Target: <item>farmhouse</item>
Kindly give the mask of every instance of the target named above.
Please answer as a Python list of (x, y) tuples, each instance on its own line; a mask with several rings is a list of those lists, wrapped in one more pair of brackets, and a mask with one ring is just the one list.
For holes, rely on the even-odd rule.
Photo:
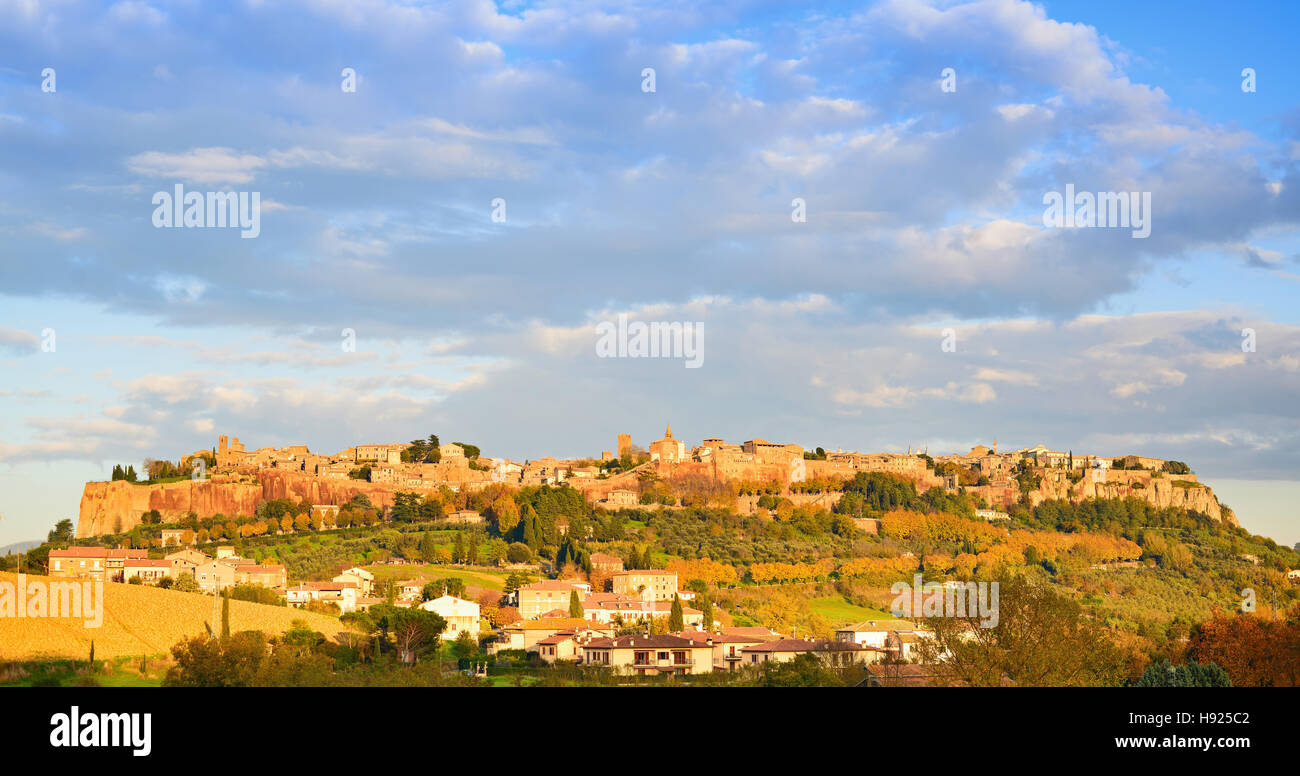
[(140, 559), (129, 559), (124, 563), (123, 573), (125, 582), (138, 577), (143, 584), (155, 584), (163, 578), (171, 576), (172, 568), (171, 562), (166, 560)]
[(846, 641), (824, 640), (782, 639), (742, 648), (741, 653), (747, 664), (756, 664), (768, 662), (786, 662), (794, 660), (799, 654), (813, 654), (832, 665), (849, 665), (855, 663), (876, 663), (883, 657), (885, 650)]
[(572, 593), (576, 590), (580, 599), (590, 592), (590, 584), (576, 580), (543, 580), (519, 588), (516, 592), (517, 606), (523, 619), (532, 619), (555, 609), (563, 609), (567, 611)]
[(478, 603), (468, 601), (449, 595), (445, 595), (438, 598), (423, 602), (418, 608), (438, 614), (448, 623), (442, 637), (448, 640), (454, 640), (462, 633), (468, 633), (477, 640), (480, 629), (480, 607)]
[(707, 673), (713, 670), (712, 647), (706, 644), (699, 644), (689, 639), (668, 635), (629, 635), (613, 638), (600, 638), (591, 640), (581, 646), (584, 664), (605, 666), (621, 673), (640, 675), (673, 674), (679, 675)]
[(677, 573), (661, 570), (630, 570), (615, 573), (611, 576), (613, 593), (639, 597), (648, 592), (653, 600), (670, 600), (677, 592)]

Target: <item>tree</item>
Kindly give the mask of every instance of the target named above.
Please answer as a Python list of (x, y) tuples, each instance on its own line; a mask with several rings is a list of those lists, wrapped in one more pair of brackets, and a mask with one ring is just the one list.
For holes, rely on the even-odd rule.
[(711, 600), (708, 596), (699, 596), (698, 603), (702, 616), (702, 628), (706, 630), (711, 630), (714, 622), (713, 615), (713, 608)]
[(675, 633), (680, 633), (684, 628), (684, 614), (682, 605), (680, 599), (676, 593), (674, 595), (669, 617), (668, 631)]
[(760, 686), (769, 687), (795, 687), (844, 686), (844, 680), (834, 671), (826, 666), (817, 656), (810, 653), (800, 653), (792, 661), (782, 662), (765, 662), (761, 666), (755, 683)]
[(578, 596), (577, 589), (571, 590), (569, 604), (569, 617), (574, 618), (584, 618), (584, 611)]
[(1226, 671), (1212, 663), (1204, 665), (1191, 661), (1185, 665), (1174, 667), (1168, 659), (1149, 665), (1134, 686), (1141, 687), (1231, 687), (1232, 683)]
[(219, 641), (208, 636), (199, 636), (180, 642), (171, 649), (176, 664), (169, 670), (164, 682), (164, 686), (202, 686), (209, 687), (250, 686), (255, 683), (258, 670), (266, 656), (267, 646), (265, 637), (258, 631), (244, 631)]
[(50, 531), (47, 536), (47, 542), (51, 544), (61, 544), (66, 543), (72, 540), (74, 533), (72, 522), (70, 519), (62, 519), (57, 522), (53, 530)]
[(478, 644), (468, 631), (461, 631), (453, 645), (453, 652), (458, 658), (463, 660), (468, 659), (476, 655), (478, 651)]
[(221, 637), (225, 639), (229, 638), (231, 633), (230, 628), (230, 599), (228, 591), (222, 591), (222, 598), (221, 625)]
[(499, 536), (508, 537), (513, 534), (520, 519), (520, 510), (518, 504), (506, 493), (501, 493), (486, 510), (488, 517)]
[(422, 657), (436, 655), (439, 646), (440, 634), (445, 630), (446, 622), (440, 615), (416, 607), (404, 608), (384, 604), (371, 607), (370, 613), (380, 631), (381, 641), (390, 640), (400, 662), (412, 666)]
[(998, 686), (1008, 679), (1023, 686), (1113, 686), (1119, 683), (1124, 668), (1122, 655), (1103, 628), (1085, 617), (1080, 604), (1024, 577), (998, 579), (997, 622), (991, 627), (982, 627), (980, 614), (967, 617), (936, 617), (926, 618), (936, 636), (921, 643), (921, 662), (938, 662), (951, 676), (975, 686)]
[(532, 560), (532, 551), (526, 543), (514, 542), (508, 546), (506, 558), (511, 563), (525, 563)]
[(520, 574), (512, 573), (507, 578), (504, 584), (503, 589), (504, 594), (508, 596), (516, 592), (521, 587), (528, 584), (528, 578)]
[(1300, 685), (1300, 621), (1274, 621), (1254, 614), (1220, 615), (1195, 627), (1188, 646), (1187, 658), (1203, 664), (1212, 663), (1226, 671), (1234, 686), (1283, 686), (1292, 687)]
[(420, 544), (420, 553), (421, 559), (428, 563), (433, 563), (437, 557), (437, 546), (431, 532), (424, 532)]
[(186, 573), (181, 574), (177, 577), (173, 585), (173, 589), (182, 592), (199, 592), (200, 588), (192, 573)]

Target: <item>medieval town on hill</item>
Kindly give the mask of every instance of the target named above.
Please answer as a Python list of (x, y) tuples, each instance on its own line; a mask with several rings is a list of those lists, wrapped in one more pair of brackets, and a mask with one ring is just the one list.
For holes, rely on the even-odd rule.
[[(956, 454), (933, 454), (924, 446), (901, 453), (861, 453), (753, 439), (735, 444), (713, 436), (690, 446), (669, 427), (644, 448), (618, 433), (616, 448), (589, 458), (516, 460), (487, 456), (470, 442), (443, 443), (434, 435), (404, 443), (361, 444), (325, 456), (300, 445), (247, 449), (240, 439), (220, 435), (215, 446), (172, 461), (147, 459), (139, 476), (133, 466), (115, 467), (111, 481), (87, 483), (74, 539), (48, 553), (48, 574), (240, 597), (347, 618), (401, 610), (437, 614), (441, 643), (454, 642), (485, 661), (516, 653), (540, 664), (602, 667), (637, 676), (701, 674), (815, 656), (823, 666), (858, 666), (871, 681), (923, 684), (935, 681), (934, 667), (946, 652), (926, 623), (852, 592), (860, 582), (880, 589), (920, 571), (945, 582), (922, 596), (927, 601), (950, 597), (1012, 565), (1082, 560), (1095, 569), (1136, 567), (1144, 548), (1120, 536), (1025, 531), (1034, 509), (1055, 504), (1138, 503), (1238, 529), (1234, 516), (1183, 462), (1134, 455), (1102, 456), (1039, 446), (1000, 451), (996, 441)], [(830, 582), (848, 591), (830, 617), (749, 612), (732, 593), (750, 585), (766, 596), (790, 584)], [(673, 515), (703, 514), (712, 536), (725, 531), (726, 514), (757, 521), (744, 527), (750, 562), (711, 559), (704, 544), (669, 545), (660, 533)], [(326, 564), (294, 555), (311, 535), (358, 538), (352, 552)], [(751, 555), (766, 534), (789, 539), (822, 532), (839, 543), (762, 558)], [(951, 556), (933, 552), (936, 540), (953, 547)], [(386, 525), (401, 529), (381, 541)]]

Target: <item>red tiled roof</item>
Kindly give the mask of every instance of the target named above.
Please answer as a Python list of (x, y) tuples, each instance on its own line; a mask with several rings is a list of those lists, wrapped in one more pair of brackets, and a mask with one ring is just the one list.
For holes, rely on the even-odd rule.
[(762, 643), (763, 640), (759, 638), (732, 634), (714, 633), (703, 631), (684, 631), (673, 635), (678, 636), (700, 644), (704, 644), (711, 639), (714, 644), (737, 643), (751, 644)]
[(851, 642), (846, 642), (827, 640), (814, 640), (796, 639), (792, 638), (766, 642), (744, 648), (740, 651), (747, 653), (752, 652), (760, 653), (765, 652), (802, 652), (825, 651), (881, 651), (874, 648)]
[(51, 550), (48, 557), (54, 558), (58, 557), (79, 558), (106, 557), (106, 548), (94, 547), (70, 547), (70, 548), (58, 550)]
[(519, 590), (565, 590), (578, 589), (578, 585), (585, 585), (587, 584), (579, 581), (549, 580), (542, 580), (531, 584), (520, 587)]
[(701, 646), (686, 639), (669, 635), (653, 635), (633, 634), (611, 638), (601, 638), (593, 639), (584, 646), (608, 649), (683, 649)]

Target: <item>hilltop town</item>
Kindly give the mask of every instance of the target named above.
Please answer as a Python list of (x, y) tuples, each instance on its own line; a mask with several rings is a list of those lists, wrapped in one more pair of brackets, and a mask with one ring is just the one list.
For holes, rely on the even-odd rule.
[(136, 526), (143, 514), (157, 512), (165, 522), (187, 516), (252, 515), (261, 501), (286, 497), (319, 505), (342, 506), (361, 492), (379, 509), (392, 508), (398, 493), (476, 492), (495, 484), (517, 487), (566, 485), (580, 491), (589, 502), (613, 508), (637, 505), (683, 506), (699, 500), (752, 514), (762, 495), (779, 495), (798, 505), (834, 506), (843, 494), (838, 486), (861, 472), (878, 472), (909, 479), (922, 491), (933, 488), (965, 493), (991, 515), (1023, 500), (1031, 507), (1044, 501), (1136, 496), (1157, 506), (1189, 508), (1235, 524), (1235, 518), (1184, 463), (1136, 455), (1104, 456), (1036, 447), (999, 451), (995, 440), (990, 448), (979, 444), (967, 452), (932, 456), (925, 450), (891, 453), (808, 450), (797, 444), (754, 439), (736, 444), (711, 436), (690, 447), (668, 427), (662, 437), (639, 448), (627, 433), (617, 435), (617, 448), (586, 459), (542, 458), (520, 462), (485, 456), (472, 444), (433, 442), (361, 444), (330, 454), (313, 453), (304, 445), (248, 450), (238, 437), (219, 436), (215, 448), (186, 454), (172, 470), (182, 474), (154, 482), (91, 482), (84, 488), (77, 528), (78, 537), (118, 533)]
[[(1248, 587), (1277, 612), (1300, 602), (1300, 554), (1245, 531), (1185, 462), (1131, 454), (1107, 455), (1035, 446), (1001, 450), (996, 441), (952, 453), (843, 451), (756, 438), (737, 443), (711, 436), (690, 444), (669, 428), (643, 447), (619, 433), (613, 449), (588, 457), (516, 461), (432, 434), (407, 442), (360, 444), (326, 455), (302, 445), (249, 449), (240, 439), (220, 435), (211, 449), (114, 468), (111, 480), (86, 484), (78, 526), (63, 520), (46, 543), (17, 559), (0, 559), (0, 570), (166, 589), (182, 595), (221, 597), (337, 618), (342, 632), (293, 635), (314, 644), (313, 657), (287, 653), (285, 666), (310, 658), (335, 667), (315, 681), (388, 681), (386, 672), (457, 660), (475, 681), (614, 681), (608, 677), (721, 683), (786, 682), (1110, 684), (1137, 680), (1154, 661), (1200, 655), (1228, 663), (1237, 654), (1228, 648), (1255, 620), (1220, 620)], [(966, 665), (970, 628), (997, 627), (997, 606), (950, 617), (929, 610), (1002, 583), (1004, 616), (1058, 619), (1009, 625), (997, 638), (1035, 629), (1075, 634), (1043, 660), (981, 673)], [(169, 672), (187, 672), (188, 651), (218, 626), (188, 614), (167, 625), (145, 610), (131, 613), (111, 645), (115, 656), (172, 649)], [(1233, 663), (1233, 682), (1270, 682), (1280, 669)], [(981, 659), (1003, 664), (1011, 654), (994, 645)], [(915, 604), (899, 609), (898, 586), (915, 591)], [(264, 656), (283, 638), (268, 624)], [(38, 637), (15, 654), (44, 654)], [(444, 682), (440, 668), (418, 681)]]

